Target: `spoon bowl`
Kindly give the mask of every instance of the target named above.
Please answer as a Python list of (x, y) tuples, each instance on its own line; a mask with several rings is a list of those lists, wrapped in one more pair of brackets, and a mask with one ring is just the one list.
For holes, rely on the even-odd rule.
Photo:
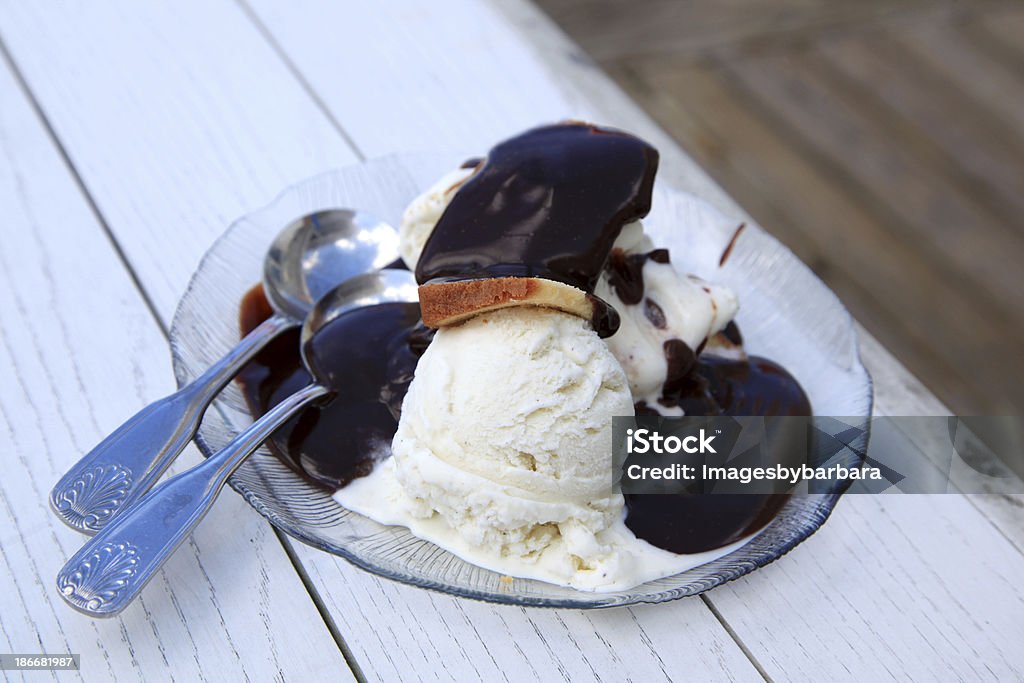
[(263, 283), (268, 300), (275, 311), (301, 321), (320, 298), (340, 283), (360, 274), (384, 268), (399, 258), (399, 235), (392, 226), (366, 212), (347, 209), (331, 209), (308, 214), (294, 221), (284, 228), (271, 245), (264, 260)]
[(304, 351), (318, 331), (342, 315), (354, 309), (384, 303), (418, 302), (418, 284), (410, 271), (399, 269), (383, 269), (353, 277), (342, 283), (320, 298), (305, 319), (303, 323), (301, 340)]

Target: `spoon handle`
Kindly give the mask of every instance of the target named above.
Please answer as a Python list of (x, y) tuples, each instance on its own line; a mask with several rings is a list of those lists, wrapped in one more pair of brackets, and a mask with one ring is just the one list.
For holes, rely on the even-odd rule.
[(328, 389), (312, 383), (278, 404), (220, 451), (198, 465), (163, 482), (90, 539), (67, 563), (56, 576), (57, 588), (64, 600), (76, 610), (94, 617), (109, 617), (118, 614), (134, 599), (180, 544), (206, 515), (228, 478), (243, 461), (281, 425), (307, 403), (328, 393)]
[(256, 353), (282, 332), (296, 325), (291, 319), (275, 314), (258, 326), (224, 357), (191, 383), (176, 392), (145, 407), (83, 457), (63, 476), (50, 493), (51, 507), (60, 519), (76, 530), (92, 536), (150, 489), (193, 437), (210, 402)]

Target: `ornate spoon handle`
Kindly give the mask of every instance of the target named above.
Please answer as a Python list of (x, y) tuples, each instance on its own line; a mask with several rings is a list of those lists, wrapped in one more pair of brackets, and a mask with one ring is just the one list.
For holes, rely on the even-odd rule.
[(207, 513), (232, 472), (283, 423), (310, 401), (329, 393), (328, 389), (313, 383), (292, 395), (273, 408), (220, 451), (198, 465), (162, 483), (89, 540), (68, 562), (57, 575), (56, 583), (61, 596), (76, 610), (92, 616), (107, 617), (116, 615), (129, 604)]
[(231, 351), (194, 381), (173, 394), (149, 405), (127, 421), (75, 464), (54, 487), (50, 495), (51, 507), (61, 520), (76, 530), (91, 535), (96, 533), (149, 490), (193, 437), (210, 402), (256, 353), (280, 333), (296, 324), (284, 316), (274, 315), (256, 328)]

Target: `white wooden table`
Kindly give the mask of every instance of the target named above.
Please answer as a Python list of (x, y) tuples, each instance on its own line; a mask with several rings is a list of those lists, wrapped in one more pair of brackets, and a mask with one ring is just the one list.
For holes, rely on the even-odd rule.
[[(388, 582), (280, 535), (234, 493), (225, 494), (194, 536), (132, 607), (116, 620), (94, 621), (69, 610), (55, 593), (52, 577), (83, 540), (49, 513), (45, 495), (62, 472), (123, 419), (173, 388), (165, 334), (174, 306), (201, 254), (235, 217), (268, 203), (284, 186), (324, 170), (397, 150), (455, 147), (485, 150), (499, 139), (541, 122), (574, 117), (620, 126), (646, 137), (663, 151), (662, 177), (740, 217), (743, 212), (526, 0), (345, 2), (249, 0), (187, 0), (179, 3), (3, 1), (0, 5), (0, 207), (0, 560), (0, 653), (80, 653), (85, 680), (634, 680), (1003, 680), (1024, 678), (1024, 500), (997, 496), (851, 496), (842, 501), (827, 526), (779, 562), (700, 597), (660, 605), (592, 612), (511, 608), (465, 601)], [(879, 414), (939, 414), (944, 408), (866, 334), (863, 353), (876, 381)], [(192, 448), (175, 469), (197, 462)]]

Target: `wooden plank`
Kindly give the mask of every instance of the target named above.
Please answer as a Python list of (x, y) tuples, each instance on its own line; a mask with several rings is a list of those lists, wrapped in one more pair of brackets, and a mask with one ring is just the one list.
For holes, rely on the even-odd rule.
[[(199, 249), (206, 247), (225, 226), (208, 218), (238, 211), (238, 195), (249, 196), (276, 182), (281, 187), (319, 170), (302, 157), (281, 157), (285, 150), (260, 144), (232, 145), (227, 163), (218, 160), (214, 151), (192, 154), (202, 140), (230, 137), (234, 128), (246, 122), (239, 113), (275, 107), (281, 93), (272, 89), (248, 91), (244, 104), (221, 111), (205, 110), (201, 125), (188, 120), (167, 134), (177, 144), (144, 150), (118, 142), (118, 127), (129, 127), (157, 115), (171, 87), (177, 98), (201, 106), (203, 93), (223, 86), (220, 79), (252, 82), (275, 70), (261, 60), (265, 47), (252, 47), (242, 27), (257, 31), (240, 15), (229, 20), (227, 10), (210, 5), (177, 5), (169, 17), (127, 4), (108, 15), (81, 16), (72, 11), (53, 18), (43, 9), (0, 17), (2, 34), (23, 36), (19, 21), (31, 26), (35, 34), (11, 42), (12, 50), (115, 235), (125, 243), (141, 283), (159, 302), (160, 315), (167, 321), (174, 282), (184, 282)], [(552, 632), (571, 615), (539, 616), (485, 605), (472, 620), (436, 610), (418, 609), (411, 620), (402, 606), (404, 600), (428, 599), (417, 590), (403, 589), (353, 569), (340, 559), (289, 543), (311, 577), (313, 566), (330, 581), (313, 583), (347, 643), (354, 643), (358, 666), (369, 679), (435, 677), (446, 671), (471, 678), (478, 671), (518, 670), (499, 639), (493, 641), (485, 626), (504, 620), (523, 641), (521, 649), (536, 657), (535, 670), (542, 679), (590, 671), (589, 656), (617, 678), (628, 678), (633, 667), (646, 671), (688, 671), (743, 680), (757, 678), (755, 670), (723, 627), (698, 600), (679, 607), (693, 624), (693, 652), (673, 654), (665, 664), (650, 646), (628, 659), (606, 644), (604, 655), (562, 647), (570, 636), (591, 643), (639, 642), (648, 637), (642, 624), (626, 618), (614, 628), (597, 623), (590, 631)], [(93, 112), (79, 111), (93, 101), (91, 86), (77, 82), (110, 78), (105, 69), (117, 61), (134, 64), (132, 97), (121, 99), (118, 119), (105, 122)], [(345, 142), (334, 128), (307, 125), (316, 108), (310, 98), (297, 95), (309, 110), (279, 131), (266, 124), (253, 131), (252, 139), (307, 135), (312, 146), (338, 150)], [(180, 221), (187, 226), (190, 244), (151, 243), (150, 234), (159, 228), (143, 213), (153, 202), (165, 207), (177, 205)], [(208, 11), (214, 12), (218, 34), (236, 36), (230, 58), (203, 41), (186, 35), (188, 28), (211, 22)], [(188, 58), (206, 64), (202, 71), (169, 81), (168, 72), (176, 74), (177, 41), (188, 41), (198, 53)], [(515, 41), (492, 14), (494, 45), (515, 45)], [(485, 663), (454, 655), (463, 643), (473, 643)], [(381, 25), (363, 37), (369, 44), (382, 39), (393, 27)], [(128, 183), (105, 170), (127, 167), (137, 171)], [(355, 612), (350, 591), (369, 593), (375, 601), (360, 601)], [(384, 634), (398, 634), (384, 643), (390, 652), (372, 644)], [(438, 606), (459, 605), (459, 601), (431, 596)], [(156, 183), (139, 182), (155, 174), (174, 182)], [(307, 21), (325, 15), (323, 9), (306, 14)], [(493, 61), (481, 63), (486, 72), (499, 69)], [(128, 85), (115, 77), (111, 92)], [(570, 112), (564, 109), (549, 114), (558, 119)], [(121, 33), (132, 33), (131, 41), (121, 41)], [(86, 135), (80, 119), (91, 122)], [(275, 180), (283, 166), (289, 175)], [(392, 145), (385, 130), (379, 138)], [(450, 128), (445, 122), (437, 137)], [(352, 7), (332, 10), (351, 13)]]
[(1000, 11), (978, 13), (971, 22), (966, 23), (963, 28), (972, 38), (976, 44), (995, 46), (1000, 56), (1011, 69), (1016, 69), (1018, 74), (1024, 62), (1024, 12), (1018, 4), (1014, 3)]
[[(370, 11), (356, 11), (350, 6), (325, 8), (316, 0), (304, 0), (286, 5), (260, 1), (252, 3), (253, 19), (260, 22), (286, 59), (297, 67), (329, 111), (344, 113), (343, 128), (365, 158), (397, 151), (453, 150), (469, 154), (488, 149), (495, 141), (541, 123), (572, 117), (587, 119), (597, 117), (605, 124), (626, 127), (656, 144), (663, 153), (662, 177), (701, 196), (724, 211), (738, 212), (736, 205), (708, 177), (639, 107), (622, 96), (601, 70), (574, 45), (553, 31), (549, 20), (534, 10), (521, 11), (519, 3), (496, 3), (496, 7), (467, 0), (453, 0), (438, 6), (406, 0), (387, 3)], [(326, 13), (346, 25), (352, 41), (311, 42), (306, 33), (309, 17)], [(351, 60), (352, 49), (358, 49), (363, 59)], [(373, 92), (372, 104), (367, 105), (366, 92)]]
[(321, 588), (328, 611), (337, 619), (348, 644), (369, 680), (484, 680), (488, 681), (555, 680), (671, 681), (689, 678), (749, 681), (762, 679), (705, 605), (696, 598), (667, 604), (594, 611), (535, 609), (495, 606), (438, 594), (378, 579), (332, 557), (300, 546), (299, 554), (315, 585)]
[(948, 407), (937, 398), (922, 382), (908, 373), (901, 373), (902, 364), (875, 336), (857, 324), (857, 328), (860, 350), (866, 366), (875, 380), (875, 412), (880, 415), (899, 416), (931, 416), (952, 414)]
[(1017, 267), (1024, 257), (1024, 235), (990, 215), (974, 201), (963, 195), (950, 179), (926, 160), (916, 157), (921, 148), (910, 149), (919, 133), (909, 128), (899, 128), (898, 143), (881, 128), (894, 122), (875, 119), (870, 100), (852, 91), (823, 70), (820, 63), (794, 49), (740, 60), (730, 60), (725, 68), (769, 110), (779, 116), (780, 127), (811, 144), (817, 152), (832, 163), (837, 174), (848, 174), (848, 182), (863, 191), (865, 199), (888, 209), (899, 221), (892, 224), (905, 230), (923, 252), (953, 268), (962, 287), (971, 288), (1001, 305), (1011, 319), (1024, 308), (1024, 289), (1020, 288)]
[[(921, 259), (916, 244), (901, 239), (885, 222), (851, 197), (832, 176), (784, 139), (726, 83), (720, 72), (703, 65), (664, 60), (635, 61), (617, 74), (668, 128), (687, 145), (698, 160), (721, 180), (760, 222), (797, 252), (843, 299), (857, 318), (921, 376), (929, 377), (934, 389), (955, 399), (956, 408), (964, 412), (993, 410), (990, 393), (981, 388), (989, 381), (1013, 394), (1018, 389), (999, 373), (1014, 365), (1014, 350), (998, 341), (1013, 334), (1013, 327), (995, 325), (996, 316), (931, 263)], [(944, 333), (952, 319), (956, 327)]]
[[(875, 414), (887, 416), (938, 416), (954, 414), (941, 402), (916, 378), (900, 371), (902, 367), (897, 359), (868, 332), (857, 325), (862, 357), (872, 377), (876, 379), (875, 404)], [(1024, 553), (1024, 495), (1018, 494), (991, 493), (980, 495), (968, 495), (964, 498), (974, 507), (979, 510), (1006, 539), (1020, 551)], [(974, 477), (972, 490), (983, 491), (987, 488), (982, 477)], [(942, 453), (938, 449), (933, 454)]]
[(994, 59), (982, 49), (994, 37), (1005, 33), (1003, 40), (1015, 41), (1011, 32), (1017, 27), (1021, 31), (1017, 35), (1024, 35), (1024, 12), (1011, 6), (1009, 11), (982, 13), (976, 22), (969, 22), (959, 27), (948, 23), (928, 22), (901, 32), (900, 39), (918, 58), (942, 73), (963, 92), (1003, 121), (1002, 129), (1019, 142), (1024, 136), (1024, 80), (1020, 76), (1021, 66)]
[[(6, 464), (0, 483), (0, 556), (0, 650), (10, 653), (81, 653), (81, 676), (87, 680), (204, 680), (226, 676), (256, 680), (309, 679), (328, 676), (352, 680), (346, 663), (277, 538), (260, 517), (237, 496), (225, 496), (198, 531), (148, 587), (141, 599), (116, 620), (89, 620), (69, 609), (55, 592), (54, 578), (62, 563), (81, 545), (83, 537), (60, 523), (47, 507), (48, 489), (79, 456), (136, 409), (172, 389), (163, 335), (97, 220), (4, 62), (0, 62), (0, 203), (5, 209), (3, 247), (0, 251), (0, 445)], [(198, 454), (190, 450), (178, 467), (196, 462)]]
[[(343, 127), (364, 155), (372, 158), (394, 150), (440, 149), (471, 150), (490, 147), (496, 133), (506, 137), (545, 120), (556, 120), (567, 115), (566, 101), (515, 34), (508, 32), (484, 4), (460, 1), (437, 7), (411, 2), (388, 2), (360, 12), (350, 5), (327, 8), (315, 0), (305, 0), (295, 3), (252, 2), (253, 9), (291, 60), (299, 66), (329, 110), (344, 113)], [(319, 43), (301, 34), (304, 22), (325, 11), (330, 20), (342, 20), (348, 40)], [(455, 126), (450, 107), (456, 103), (471, 104), (473, 109), (461, 111)], [(310, 63), (322, 65), (324, 71), (306, 72)], [(436, 20), (441, 14), (457, 20), (446, 22)], [(349, 58), (355, 49), (359, 59)]]
[(809, 35), (884, 21), (905, 21), (945, 11), (952, 3), (939, 0), (832, 2), (825, 0), (703, 0), (684, 2), (669, 0), (649, 0), (625, 3), (614, 0), (539, 0), (539, 4), (595, 58), (606, 66), (618, 60), (657, 55), (664, 57), (690, 56), (726, 45), (755, 45), (773, 42), (801, 40)]
[(815, 54), (821, 54), (834, 67), (872, 92), (911, 126), (918, 126), (946, 156), (943, 165), (955, 174), (961, 170), (959, 182), (964, 189), (997, 209), (1005, 222), (1017, 226), (1024, 207), (1024, 175), (1019, 171), (1024, 155), (1024, 145), (984, 108), (963, 95), (942, 73), (917, 60), (892, 37), (875, 31), (824, 38), (815, 44)]
[(1024, 598), (1018, 578), (1024, 567), (1024, 557), (982, 518), (963, 495), (855, 495), (844, 498), (828, 522), (828, 526), (780, 561), (711, 594), (724, 617), (774, 680), (1017, 680), (1024, 676), (1024, 663), (1018, 647), (1024, 636)]
[(27, 75), (47, 117), (66, 142), (67, 151), (133, 267), (146, 275), (146, 291), (164, 319), (169, 319), (193, 269), (212, 240), (235, 218), (272, 200), (288, 183), (351, 161), (357, 157), (233, 1), (136, 4), (123, 1), (53, 8), (11, 3), (0, 16), (0, 32), (19, 68)]

